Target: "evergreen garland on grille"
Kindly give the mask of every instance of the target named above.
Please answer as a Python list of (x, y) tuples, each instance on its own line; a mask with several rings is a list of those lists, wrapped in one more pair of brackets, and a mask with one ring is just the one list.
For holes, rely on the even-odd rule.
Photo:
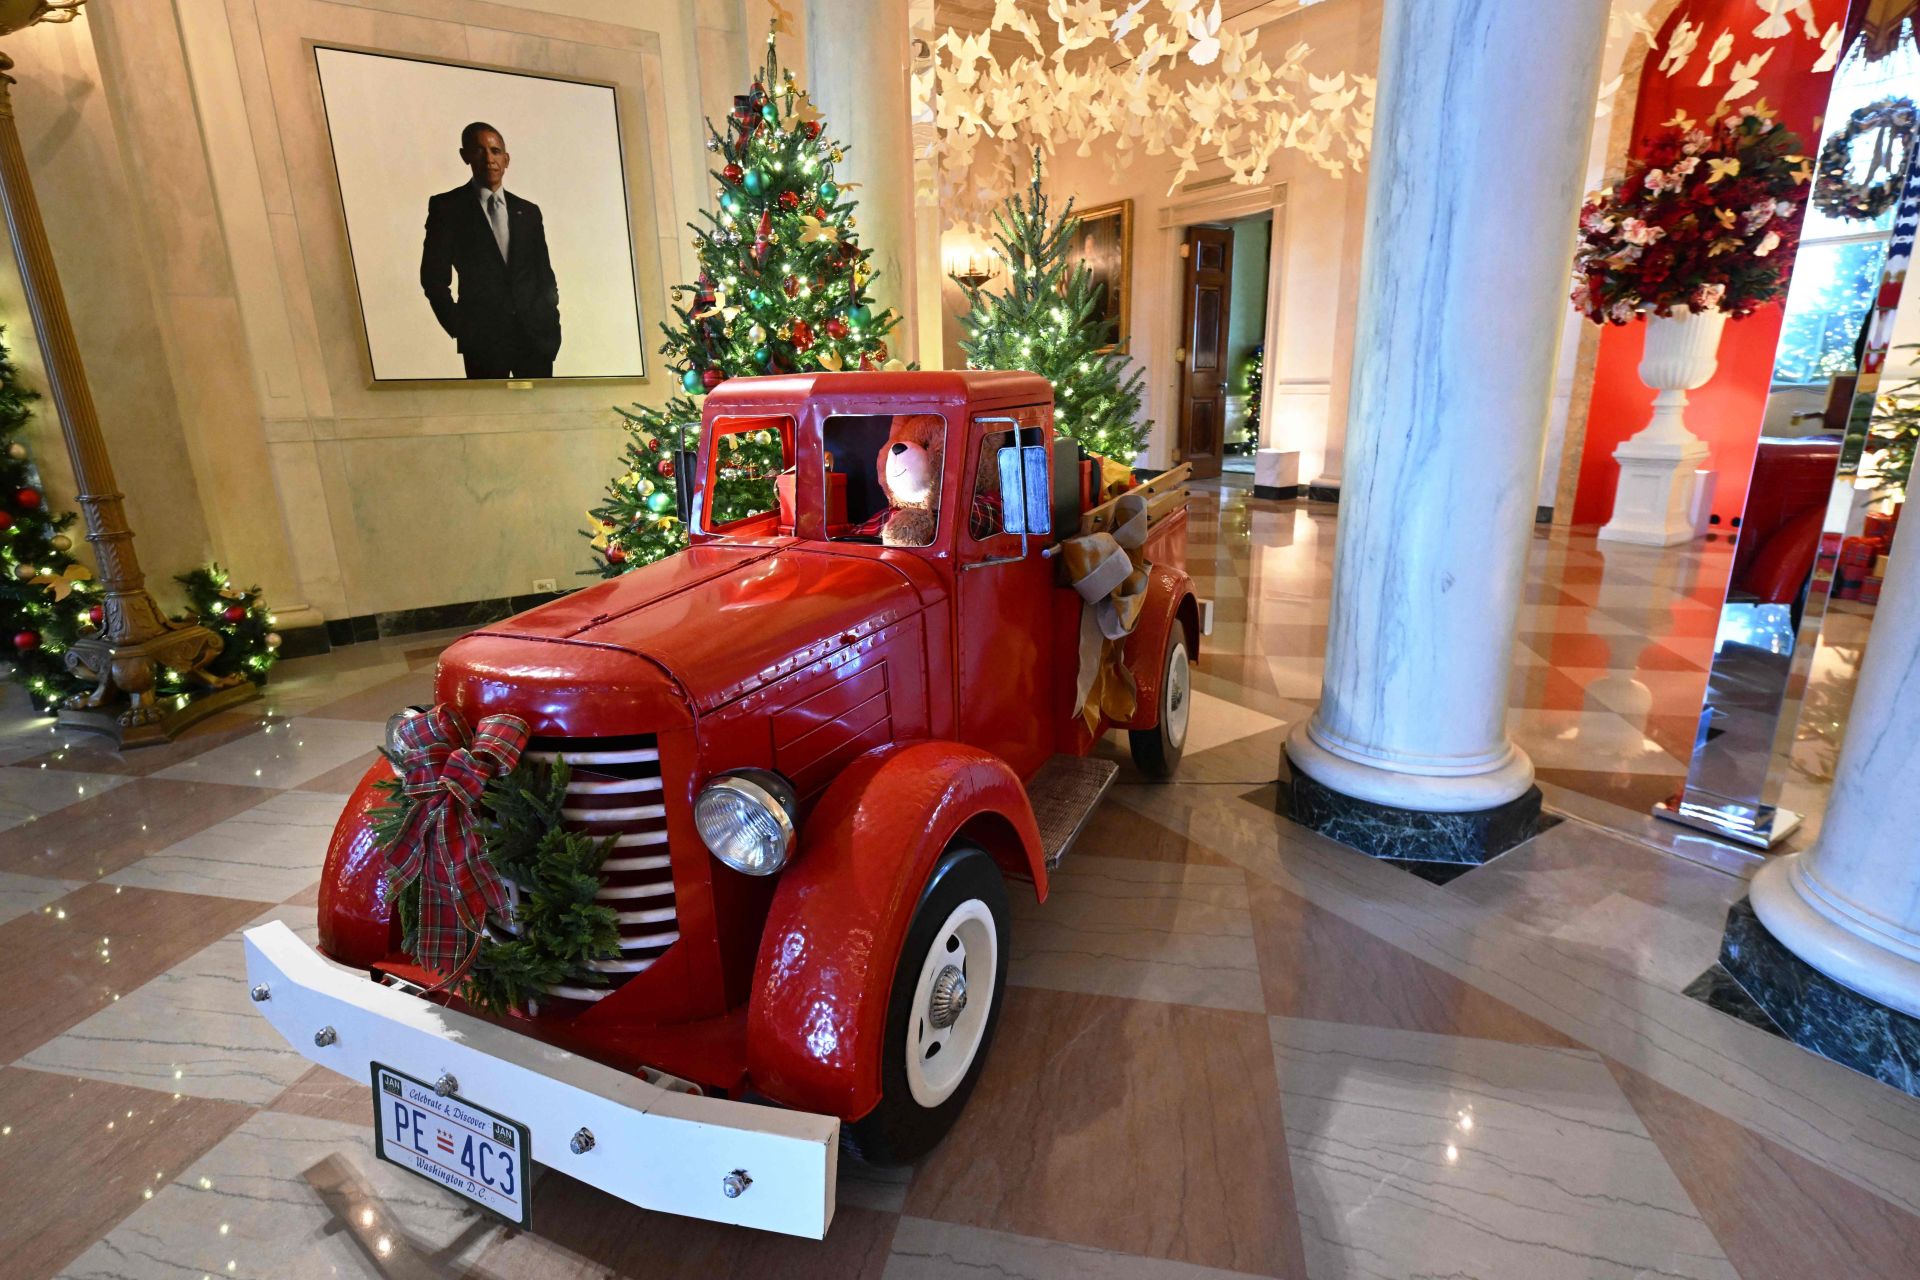
[[(478, 828), (485, 856), (504, 880), (511, 882), (516, 905), (513, 921), (491, 923), (458, 994), (473, 1007), (497, 1015), (524, 1007), (558, 985), (604, 987), (608, 979), (591, 964), (621, 956), (617, 911), (596, 901), (602, 885), (600, 869), (613, 847), (612, 837), (597, 840), (563, 827), (561, 814), (571, 773), (565, 762), (556, 758), (551, 764), (524, 760), (510, 774), (488, 781)], [(398, 776), (378, 784), (388, 801), (371, 812), (373, 832), (380, 848), (389, 848), (404, 828), (413, 803), (401, 794)], [(387, 883), (402, 930), (402, 950), (413, 955), (417, 944), (421, 910), (419, 879), (397, 887), (391, 878)]]

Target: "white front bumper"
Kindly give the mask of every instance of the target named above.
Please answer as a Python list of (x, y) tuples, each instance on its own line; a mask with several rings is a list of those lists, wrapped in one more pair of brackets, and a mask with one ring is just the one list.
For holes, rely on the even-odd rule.
[[(375, 1060), (426, 1082), (452, 1074), (460, 1096), (530, 1126), (533, 1160), (643, 1208), (821, 1239), (834, 1214), (839, 1122), (833, 1117), (679, 1093), (385, 985), (329, 961), (302, 942), (283, 922), (250, 928), (244, 935), (250, 989), (266, 993), (256, 1006), (295, 1049), (313, 1061), (365, 1084)], [(736, 1198), (725, 1195), (726, 1179), (743, 1170), (752, 1181)], [(576, 1155), (569, 1144), (583, 1127), (594, 1135), (591, 1149)], [(315, 1042), (321, 1028), (333, 1029), (329, 1044)]]

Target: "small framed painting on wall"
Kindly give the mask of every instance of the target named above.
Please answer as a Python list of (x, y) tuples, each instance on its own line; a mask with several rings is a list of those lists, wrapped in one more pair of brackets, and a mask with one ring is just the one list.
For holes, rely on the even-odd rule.
[(1124, 345), (1130, 333), (1130, 287), (1132, 199), (1125, 199), (1114, 203), (1072, 211), (1076, 222), (1068, 254), (1069, 267), (1086, 266), (1101, 297), (1101, 317), (1109, 329), (1103, 345), (1110, 347)]
[(608, 85), (318, 45), (314, 51), (373, 383), (642, 377), (644, 363), (634, 244), (615, 90)]

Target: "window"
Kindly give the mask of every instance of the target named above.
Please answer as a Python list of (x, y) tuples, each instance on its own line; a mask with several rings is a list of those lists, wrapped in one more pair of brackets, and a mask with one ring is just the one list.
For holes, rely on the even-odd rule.
[[(968, 515), (968, 532), (975, 541), (983, 541), (1006, 534), (1005, 509), (999, 466), (999, 451), (1018, 445), (1030, 448), (1041, 445), (1045, 437), (1041, 428), (1045, 420), (1044, 409), (1021, 408), (1008, 415), (977, 420), (995, 423), (1011, 422), (1010, 426), (984, 432), (975, 462)], [(1058, 482), (1061, 478), (1053, 474), (1049, 466), (1049, 480)]]
[[(998, 462), (999, 449), (1013, 446), (1015, 433), (1010, 429), (983, 434), (969, 514), (969, 534), (979, 542), (1004, 532), (1003, 510)], [(1030, 444), (1033, 440), (1034, 432), (1025, 432)]]
[(790, 418), (721, 419), (715, 423), (711, 481), (707, 488), (704, 528), (713, 531), (744, 526), (757, 519), (766, 522), (769, 532), (791, 533), (793, 528), (793, 427)]
[(825, 421), (822, 432), (825, 466), (826, 529), (830, 540), (899, 546), (926, 546), (934, 541), (943, 475), (947, 430), (944, 418), (934, 413), (835, 415)]
[[(1773, 373), (1774, 384), (1819, 384), (1857, 367), (1856, 346), (1877, 292), (1895, 210), (1891, 207), (1873, 222), (1835, 218), (1809, 206), (1802, 227), (1802, 241), (1789, 286), (1784, 323)], [(1838, 69), (1826, 119), (1832, 128), (1842, 127), (1853, 111), (1889, 95), (1909, 96), (1920, 75), (1920, 57), (1910, 39), (1903, 38), (1894, 52), (1877, 62), (1867, 63), (1857, 50)]]

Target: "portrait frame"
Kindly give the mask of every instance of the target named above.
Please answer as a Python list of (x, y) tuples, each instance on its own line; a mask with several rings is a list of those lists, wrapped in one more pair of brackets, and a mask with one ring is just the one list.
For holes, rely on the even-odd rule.
[[(334, 179), (333, 205), (346, 254), (365, 385), (370, 389), (437, 387), (501, 387), (525, 389), (544, 384), (648, 382), (643, 272), (632, 203), (636, 195), (645, 195), (646, 182), (631, 172), (618, 82), (333, 41), (303, 40), (311, 60), (321, 126)], [(602, 231), (585, 251), (570, 240), (555, 253), (550, 226), (545, 241), (558, 280), (591, 281), (593, 305), (582, 309), (560, 285), (561, 350), (551, 374), (526, 378), (465, 376), (456, 366), (446, 371), (411, 372), (389, 360), (383, 371), (382, 325), (369, 305), (369, 228), (364, 213), (366, 174), (343, 169), (340, 128), (352, 124), (352, 111), (339, 111), (344, 93), (328, 96), (328, 57), (368, 60), (366, 64), (494, 78), (518, 88), (549, 86), (562, 93), (589, 92), (600, 120), (597, 212)], [(484, 105), (447, 112), (454, 138), (443, 147), (455, 161), (425, 182), (394, 194), (395, 220), (404, 219), (408, 231), (407, 270), (382, 272), (388, 292), (416, 309), (414, 320), (420, 331), (452, 353), (456, 340), (442, 331), (420, 284), (419, 269), (427, 196), (459, 183), (458, 130), (471, 119), (496, 124), (503, 134), (532, 132), (514, 114), (486, 113)], [(615, 332), (625, 348), (609, 359), (603, 350), (589, 353), (590, 367), (580, 368), (566, 342), (579, 333), (581, 313), (589, 315), (588, 332)], [(549, 205), (558, 205), (553, 190), (514, 184), (510, 176), (503, 189), (524, 199), (536, 189), (543, 222), (550, 217)], [(594, 313), (617, 318), (617, 326), (593, 324)], [(401, 242), (393, 226), (382, 226), (386, 241)], [(574, 331), (565, 329), (569, 312), (574, 316)], [(356, 100), (353, 106), (363, 113), (369, 106)], [(571, 270), (561, 265), (562, 257), (575, 263)], [(383, 257), (395, 259), (392, 244)]]
[(1067, 256), (1070, 270), (1085, 264), (1096, 282), (1105, 288), (1103, 320), (1114, 326), (1111, 340), (1100, 347), (1103, 352), (1127, 347), (1131, 332), (1130, 291), (1133, 220), (1133, 200), (1128, 198), (1072, 211), (1077, 225)]

